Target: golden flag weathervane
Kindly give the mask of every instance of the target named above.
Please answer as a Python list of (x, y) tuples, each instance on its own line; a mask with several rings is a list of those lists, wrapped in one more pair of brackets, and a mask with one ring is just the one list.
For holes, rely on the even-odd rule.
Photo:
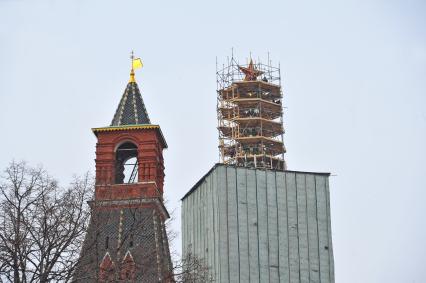
[(131, 66), (130, 81), (128, 82), (135, 82), (135, 75), (134, 70), (137, 69), (142, 68), (143, 66), (143, 64), (140, 58), (136, 58), (135, 59), (133, 50), (132, 49), (130, 58), (131, 60)]

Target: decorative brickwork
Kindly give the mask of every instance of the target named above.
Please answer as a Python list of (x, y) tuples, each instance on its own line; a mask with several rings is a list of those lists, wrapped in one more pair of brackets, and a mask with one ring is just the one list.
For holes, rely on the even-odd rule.
[(135, 263), (131, 254), (130, 251), (128, 251), (125, 256), (121, 264), (120, 276), (120, 280), (124, 281), (128, 281), (133, 282), (135, 279)]
[(115, 264), (112, 261), (110, 256), (108, 252), (107, 252), (104, 257), (100, 265), (99, 274), (99, 281), (102, 282), (114, 282), (115, 278), (114, 277)]

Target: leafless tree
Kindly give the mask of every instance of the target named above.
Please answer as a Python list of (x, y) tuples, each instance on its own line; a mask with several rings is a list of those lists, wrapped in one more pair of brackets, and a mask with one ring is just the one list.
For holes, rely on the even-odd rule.
[(36, 282), (69, 282), (79, 257), (80, 248), (84, 239), (89, 217), (89, 211), (87, 203), (93, 193), (93, 182), (89, 174), (79, 178), (75, 177), (73, 181), (68, 188), (60, 188), (57, 182), (44, 170), (40, 167), (34, 168), (29, 166), (24, 162), (13, 162), (4, 170), (4, 174), (0, 178), (0, 282), (13, 282), (17, 283)]
[(172, 280), (169, 282), (184, 283), (194, 283), (215, 282), (211, 274), (210, 269), (204, 260), (199, 258), (190, 251), (185, 253), (183, 257), (179, 259), (174, 262), (173, 271), (173, 282)]
[[(81, 249), (87, 230), (90, 214), (90, 210), (87, 204), (93, 194), (93, 178), (88, 174), (79, 178), (75, 178), (68, 188), (60, 188), (57, 182), (44, 170), (40, 167), (32, 167), (23, 162), (11, 162), (0, 177), (0, 282), (26, 283), (31, 282), (71, 282), (75, 268), (78, 263)], [(184, 257), (180, 259), (174, 252), (172, 272), (164, 277), (164, 282), (185, 282), (189, 283), (204, 282), (213, 282), (209, 269), (203, 260), (190, 253), (186, 253)], [(173, 241), (178, 234), (169, 227), (166, 227), (169, 241)], [(141, 262), (143, 271), (150, 266), (149, 262)], [(154, 256), (145, 254), (146, 261), (151, 261)]]
[[(173, 229), (171, 224), (175, 221), (176, 210), (174, 209), (170, 212), (170, 217), (165, 224), (165, 228), (167, 232), (167, 236), (169, 243), (171, 247), (171, 253), (173, 264), (172, 271), (169, 277), (166, 277), (166, 282), (187, 283), (194, 283), (215, 282), (211, 272), (210, 268), (205, 260), (196, 256), (196, 255), (191, 252), (191, 248), (183, 252), (183, 255), (179, 255), (179, 254), (174, 248), (174, 242), (178, 237), (178, 232)], [(167, 205), (168, 201), (166, 199), (165, 204)]]

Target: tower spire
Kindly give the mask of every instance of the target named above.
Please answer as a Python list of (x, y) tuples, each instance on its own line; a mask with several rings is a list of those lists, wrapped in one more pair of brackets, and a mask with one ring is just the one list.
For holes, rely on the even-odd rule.
[(150, 124), (150, 120), (147, 112), (138, 86), (135, 80), (135, 69), (142, 68), (143, 64), (140, 58), (135, 58), (133, 50), (130, 57), (131, 61), (131, 66), (130, 79), (123, 94), (114, 116), (110, 126), (134, 125), (139, 124)]
[(131, 67), (130, 78), (129, 82), (135, 82), (134, 64), (133, 61), (134, 63), (134, 52), (132, 49), (130, 58), (131, 60)]

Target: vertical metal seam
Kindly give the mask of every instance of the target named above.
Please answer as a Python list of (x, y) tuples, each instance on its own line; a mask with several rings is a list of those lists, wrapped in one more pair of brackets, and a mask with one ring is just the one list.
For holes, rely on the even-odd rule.
[(319, 282), (321, 282), (321, 265), (320, 250), (319, 231), (318, 210), (318, 206), (317, 187), (317, 179), (315, 175), (314, 177), (315, 196), (316, 215), (317, 233), (318, 251), (318, 268)]
[(233, 169), (235, 172), (235, 194), (236, 200), (237, 226), (237, 242), (238, 260), (238, 279), (239, 283), (241, 279), (240, 260), (240, 256), (239, 258), (240, 252), (240, 245), (239, 226), (239, 206), (238, 189), (237, 170), (237, 168), (233, 168)]
[(266, 208), (266, 226), (267, 240), (268, 246), (267, 244), (267, 249), (268, 253), (267, 260), (268, 266), (267, 264), (268, 270), (268, 281), (270, 281), (270, 247), (269, 242), (270, 244), (269, 229), (269, 207), (268, 192), (269, 188), (268, 183), (268, 175), (266, 170), (264, 171), (265, 177), (265, 184)]
[[(216, 244), (216, 235), (215, 230), (216, 232), (215, 215), (215, 211), (217, 210), (214, 204), (214, 199), (213, 184), (213, 180), (211, 176), (209, 176), (209, 179), (211, 191), (212, 212), (212, 226), (213, 242), (213, 246), (217, 245)], [(212, 266), (213, 264), (216, 268), (216, 250), (215, 248), (210, 252), (213, 252), (213, 259)], [(210, 269), (213, 267), (209, 266)]]
[(294, 174), (295, 178), (295, 184), (296, 202), (296, 217), (297, 221), (296, 225), (297, 239), (297, 245), (298, 245), (297, 249), (298, 253), (299, 272), (299, 282), (301, 282), (301, 271), (300, 252), (300, 246), (299, 227), (299, 220), (298, 201), (298, 193), (297, 176), (298, 174), (296, 173)]
[(331, 273), (331, 268), (330, 259), (331, 255), (330, 255), (332, 247), (331, 248), (330, 241), (331, 237), (329, 229), (329, 225), (331, 225), (331, 219), (329, 218), (330, 208), (329, 197), (329, 193), (328, 178), (325, 183), (325, 188), (326, 208), (326, 216), (327, 224), (326, 222), (327, 228), (327, 239), (328, 253), (328, 257), (329, 277), (330, 282), (332, 278)]
[(230, 267), (229, 260), (230, 256), (229, 249), (229, 211), (228, 207), (229, 203), (228, 198), (228, 168), (226, 165), (225, 170), (225, 178), (226, 186), (225, 184), (226, 192), (226, 215), (227, 235), (227, 255), (228, 275), (228, 280), (230, 280)]
[(278, 278), (279, 282), (281, 278), (280, 269), (281, 264), (280, 261), (280, 238), (279, 234), (280, 230), (279, 214), (278, 209), (279, 211), (278, 202), (277, 177), (277, 173), (278, 172), (274, 171), (275, 183), (275, 194), (276, 212), (276, 216), (277, 222), (276, 220), (277, 226), (277, 246), (278, 264)]
[(258, 263), (257, 261), (258, 268), (258, 272), (259, 282), (261, 282), (260, 276), (261, 272), (260, 271), (260, 250), (259, 231), (259, 226), (258, 219), (259, 221), (258, 208), (258, 192), (257, 194), (258, 188), (257, 182), (258, 176), (257, 178), (258, 169), (254, 169), (255, 174), (255, 178), (256, 204), (256, 223), (257, 241), (257, 251)]
[[(215, 187), (216, 193), (216, 203), (218, 208), (217, 211), (218, 215), (217, 216), (218, 226), (217, 224), (218, 230), (218, 243), (217, 247), (218, 257), (218, 261), (221, 257), (221, 250), (220, 246), (221, 240), (221, 236), (220, 217), (219, 201), (218, 184), (218, 171), (217, 173), (219, 167), (215, 170), (216, 180), (216, 189)], [(222, 261), (219, 261), (218, 264), (218, 269), (215, 275), (215, 276), (219, 277), (215, 279), (218, 279), (220, 282), (221, 276), (221, 265)]]
[[(200, 249), (200, 255), (206, 255), (205, 254), (205, 230), (204, 211), (205, 202), (204, 204), (205, 183), (205, 180), (204, 180), (201, 185), (201, 188), (199, 196), (199, 201), (200, 205), (199, 212), (200, 231), (200, 246), (199, 251)], [(206, 260), (207, 259), (203, 256), (204, 260)]]
[(197, 198), (196, 190), (193, 197), (192, 219), (192, 231), (193, 229), (192, 236), (191, 249), (193, 254), (197, 253), (196, 252), (195, 248), (197, 232), (194, 225), (196, 225), (196, 217), (197, 201), (196, 196)]
[(248, 262), (248, 273), (249, 283), (250, 281), (251, 270), (250, 263), (250, 238), (249, 229), (248, 204), (248, 188), (247, 177), (248, 169), (245, 169), (245, 182), (246, 200), (245, 198), (246, 206), (246, 217), (247, 241), (247, 254), (249, 255)]
[(287, 227), (287, 248), (288, 266), (288, 282), (290, 282), (291, 275), (290, 260), (290, 252), (289, 233), (289, 226), (288, 207), (288, 192), (287, 179), (287, 175), (285, 172), (284, 177), (285, 190), (286, 204), (286, 209)]
[(206, 179), (205, 181), (205, 189), (203, 199), (205, 202), (204, 208), (203, 210), (204, 230), (205, 236), (203, 237), (204, 239), (204, 247), (203, 254), (206, 254), (207, 259), (207, 263), (209, 260), (209, 256), (206, 252), (206, 248), (208, 253), (208, 248), (207, 246), (210, 239), (210, 234), (208, 230), (209, 225), (208, 216), (208, 184)]
[(306, 177), (306, 173), (304, 177), (305, 181), (305, 187), (304, 185), (305, 191), (305, 203), (306, 219), (307, 243), (308, 261), (308, 278), (309, 282), (311, 281), (310, 270), (310, 254), (309, 235), (309, 230), (308, 211), (308, 202), (307, 198), (308, 198), (307, 188)]

